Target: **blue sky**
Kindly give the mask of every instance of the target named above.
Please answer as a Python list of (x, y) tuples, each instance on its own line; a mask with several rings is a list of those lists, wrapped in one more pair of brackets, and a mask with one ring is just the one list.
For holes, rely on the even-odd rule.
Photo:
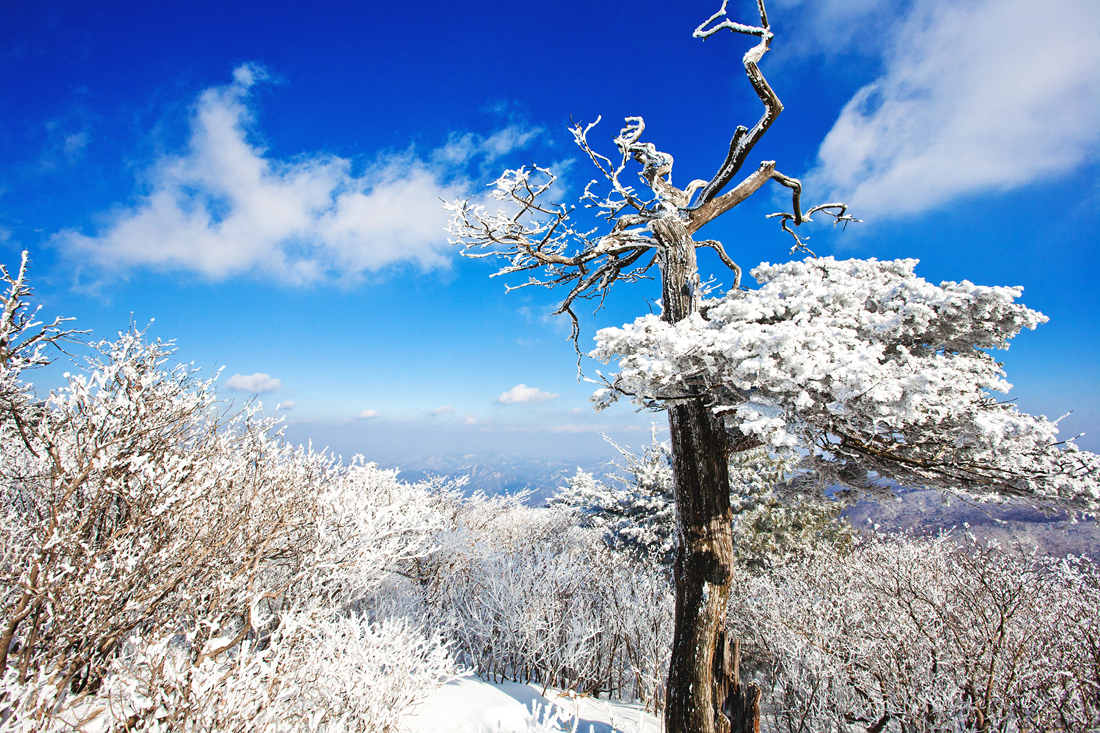
[[(222, 395), (240, 401), (257, 392), (269, 413), (282, 402), (290, 437), (388, 463), (443, 452), (502, 451), (577, 460), (606, 452), (599, 430), (632, 446), (645, 442), (651, 418), (622, 407), (596, 415), (587, 404), (590, 385), (578, 382), (567, 324), (548, 317), (558, 293), (525, 289), (508, 295), (490, 263), (460, 259), (447, 242), (441, 199), (480, 195), (501, 170), (532, 161), (559, 171), (563, 197), (575, 197), (593, 175), (566, 131), (571, 121), (605, 120), (589, 137), (608, 146), (627, 114), (645, 116), (647, 139), (676, 157), (675, 181), (712, 177), (736, 124), (753, 125), (761, 110), (739, 63), (751, 40), (723, 33), (703, 43), (690, 35), (720, 2), (384, 3), (7, 1), (0, 10), (0, 256), (10, 267), (27, 248), (34, 259), (33, 281), (48, 315), (71, 315), (98, 336), (111, 336), (133, 320), (155, 336), (177, 340), (179, 359), (210, 371), (223, 366)], [(1081, 446), (1100, 450), (1100, 298), (1096, 216), (1100, 209), (1100, 7), (1092, 0), (773, 0), (768, 8), (776, 38), (761, 67), (787, 108), (746, 166), (768, 158), (805, 183), (807, 202), (844, 199), (864, 222), (840, 233), (823, 225), (810, 233), (815, 252), (845, 257), (917, 257), (924, 278), (1025, 286), (1024, 300), (1052, 321), (1019, 337), (1003, 358), (1020, 407), (1054, 417), (1067, 412), (1064, 434), (1086, 433)], [(786, 259), (790, 241), (766, 215), (783, 207), (782, 192), (767, 188), (700, 234), (721, 241), (743, 268)], [(648, 311), (657, 284), (641, 283), (617, 291), (600, 313), (583, 317), (582, 346), (599, 326), (618, 325)], [(755, 23), (755, 3), (733, 0), (730, 16)], [(61, 368), (38, 375), (41, 387), (56, 386)], [(721, 266), (704, 256), (701, 265), (722, 280)]]

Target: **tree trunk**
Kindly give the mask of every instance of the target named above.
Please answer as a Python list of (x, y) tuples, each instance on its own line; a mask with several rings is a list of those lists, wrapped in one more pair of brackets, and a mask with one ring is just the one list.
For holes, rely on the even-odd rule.
[[(715, 652), (719, 639), (725, 640), (723, 631), (734, 559), (728, 464), (734, 441), (721, 420), (714, 415), (703, 395), (673, 403), (668, 408), (672, 451), (679, 544), (674, 569), (676, 599), (674, 639), (667, 681), (665, 723), (666, 733), (728, 733), (731, 725), (722, 708), (726, 703), (730, 681), (724, 674), (714, 675)], [(673, 324), (697, 312), (699, 279), (693, 240), (680, 220), (672, 216), (653, 222), (652, 230), (662, 246), (662, 300), (665, 319)]]
[(715, 687), (721, 710), (730, 721), (730, 733), (759, 733), (760, 717), (759, 705), (761, 694), (759, 687), (754, 683), (741, 685), (739, 675), (740, 647), (739, 641), (732, 641), (721, 631), (716, 649), (714, 670), (715, 676)]
[(720, 710), (723, 701), (716, 696), (713, 671), (716, 644), (724, 624), (730, 588), (733, 551), (728, 473), (730, 438), (725, 428), (701, 398), (668, 407), (672, 448), (679, 541), (674, 572), (676, 590), (675, 631), (668, 675), (665, 720), (667, 733), (726, 733), (729, 729), (728, 721)]

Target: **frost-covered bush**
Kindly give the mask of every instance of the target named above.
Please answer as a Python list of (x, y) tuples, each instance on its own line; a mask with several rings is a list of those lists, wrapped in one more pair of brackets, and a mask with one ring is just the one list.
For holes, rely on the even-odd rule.
[[(389, 644), (374, 618), (360, 618), (364, 605), (392, 570), (427, 553), (441, 522), (439, 485), (410, 485), (358, 458), (349, 464), (282, 440), (275, 423), (252, 406), (230, 415), (216, 402), (215, 379), (200, 379), (190, 367), (168, 367), (173, 348), (133, 330), (94, 345), (83, 374), (66, 374), (66, 385), (42, 399), (21, 380), (23, 371), (44, 361), (34, 321), (26, 316), (28, 289), (5, 272), (10, 288), (6, 298), (0, 370), (6, 404), (0, 414), (0, 642), (0, 726), (45, 730), (66, 715), (101, 712), (101, 725), (123, 724), (101, 702), (124, 682), (126, 669), (152, 670), (147, 697), (157, 705), (128, 712), (144, 721), (185, 719), (172, 729), (208, 729), (179, 684), (214, 685), (195, 700), (234, 694), (228, 669), (264, 669), (275, 663), (311, 669), (311, 684), (334, 683), (364, 664), (375, 665), (367, 674), (386, 676), (383, 656), (367, 662), (357, 644)], [(345, 689), (324, 709), (358, 731), (368, 691), (349, 696)], [(438, 667), (438, 641), (409, 644), (426, 665)], [(326, 656), (333, 669), (319, 670), (323, 649), (337, 650)], [(122, 668), (119, 661), (143, 656), (149, 660)]]
[(765, 693), (766, 723), (775, 731), (943, 731), (976, 730), (1031, 731), (1092, 731), (1100, 724), (1100, 626), (1100, 570), (1088, 560), (1045, 558), (1004, 552), (973, 540), (961, 547), (948, 540), (877, 535), (863, 545), (840, 552), (820, 549), (779, 570), (757, 574), (738, 572), (729, 614), (730, 633), (743, 640), (743, 665), (753, 670)]
[(629, 556), (611, 551), (602, 541), (599, 530), (577, 526), (575, 513), (564, 508), (526, 508), (518, 498), (488, 498), (477, 496), (452, 502), (452, 529), (435, 537), (441, 548), (417, 564), (427, 615), (478, 673), (487, 678), (532, 681), (596, 695), (602, 694), (641, 699), (653, 710), (659, 703), (672, 628), (672, 590), (667, 576), (652, 565), (636, 563)]
[[(5, 680), (4, 691), (17, 701), (20, 709), (38, 709), (37, 719), (17, 715), (2, 730), (123, 730), (137, 726), (149, 731), (339, 731), (390, 732), (400, 730), (404, 713), (435, 687), (459, 675), (453, 660), (438, 636), (426, 636), (400, 619), (371, 624), (361, 615), (323, 618), (300, 618), (288, 613), (261, 644), (245, 640), (226, 655), (194, 663), (188, 646), (177, 636), (167, 635), (153, 643), (132, 637), (113, 661), (97, 692), (69, 700), (41, 676), (19, 684), (13, 679)], [(56, 712), (47, 715), (35, 698), (55, 701)]]

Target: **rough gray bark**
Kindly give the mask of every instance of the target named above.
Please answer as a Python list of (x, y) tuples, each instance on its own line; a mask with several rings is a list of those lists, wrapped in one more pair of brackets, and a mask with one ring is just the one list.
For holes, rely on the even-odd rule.
[[(739, 680), (724, 673), (729, 655), (720, 646), (731, 587), (731, 568), (734, 560), (728, 460), (736, 444), (730, 433), (701, 396), (668, 404), (679, 540), (674, 573), (676, 595), (674, 639), (667, 682), (665, 728), (668, 733), (724, 733), (731, 728), (725, 713), (732, 713), (742, 726), (736, 730), (759, 729), (758, 705), (755, 718), (739, 699), (729, 700), (726, 690), (739, 688)], [(683, 223), (670, 217), (654, 221), (651, 228), (661, 248), (662, 293), (665, 319), (670, 322), (682, 321), (697, 310), (699, 279), (694, 242)], [(715, 676), (715, 667), (723, 672)]]
[(728, 433), (700, 397), (670, 406), (668, 410), (672, 446), (679, 539), (674, 572), (676, 597), (674, 638), (667, 683), (665, 726), (668, 733), (705, 733), (728, 730), (728, 725), (720, 711), (722, 701), (716, 698), (712, 672), (718, 637), (724, 624), (731, 583), (731, 569), (734, 558), (728, 476), (728, 461), (731, 442)]

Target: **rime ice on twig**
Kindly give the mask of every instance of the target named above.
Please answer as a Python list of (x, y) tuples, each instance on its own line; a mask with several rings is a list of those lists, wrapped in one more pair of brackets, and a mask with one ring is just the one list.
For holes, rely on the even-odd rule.
[[(547, 200), (555, 179), (549, 170), (534, 165), (505, 172), (494, 184), (493, 197), (505, 206), (494, 213), (468, 199), (447, 205), (453, 214), (449, 229), (453, 244), (460, 245), (464, 255), (477, 258), (498, 257), (508, 263), (495, 274), (542, 271), (519, 286), (569, 286), (569, 291), (554, 314), (567, 313), (572, 321), (572, 338), (580, 356), (578, 321), (572, 306), (577, 299), (597, 299), (602, 303), (614, 282), (642, 279), (654, 264), (660, 264), (666, 249), (652, 228), (662, 220), (677, 220), (690, 234), (745, 200), (770, 179), (792, 189), (793, 213), (780, 213), (782, 229), (795, 237), (795, 250), (809, 251), (804, 238), (788, 225), (809, 222), (813, 213), (825, 212), (844, 223), (859, 221), (847, 214), (844, 203), (821, 204), (803, 214), (800, 202), (801, 182), (776, 170), (774, 161), (766, 161), (727, 192), (719, 195), (734, 179), (753, 148), (784, 108), (758, 67), (773, 38), (762, 1), (758, 3), (760, 26), (750, 26), (723, 19), (726, 6), (695, 30), (695, 37), (705, 39), (723, 29), (761, 39), (743, 58), (746, 73), (765, 110), (753, 129), (737, 126), (726, 159), (710, 181), (694, 180), (681, 190), (672, 183), (673, 157), (641, 139), (646, 127), (642, 117), (629, 117), (613, 141), (618, 153), (615, 160), (595, 150), (588, 136), (601, 119), (587, 125), (575, 123), (571, 130), (575, 142), (611, 187), (606, 195), (596, 192), (600, 180), (589, 181), (580, 197), (581, 203), (612, 225), (605, 234), (575, 229), (570, 219), (575, 207)], [(740, 287), (741, 269), (718, 241), (697, 241), (694, 246), (714, 249), (723, 263), (734, 273), (733, 289)], [(650, 192), (647, 197), (623, 180), (628, 169), (633, 169)]]

